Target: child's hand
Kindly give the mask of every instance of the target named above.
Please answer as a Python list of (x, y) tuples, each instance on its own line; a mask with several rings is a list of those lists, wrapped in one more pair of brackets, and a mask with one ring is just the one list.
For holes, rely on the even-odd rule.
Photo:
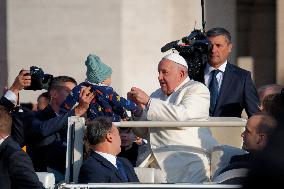
[(150, 99), (150, 97), (142, 90), (138, 88), (134, 87), (132, 87), (130, 93), (129, 91), (127, 95), (128, 97), (128, 98), (133, 100), (136, 104), (147, 105), (147, 104)]

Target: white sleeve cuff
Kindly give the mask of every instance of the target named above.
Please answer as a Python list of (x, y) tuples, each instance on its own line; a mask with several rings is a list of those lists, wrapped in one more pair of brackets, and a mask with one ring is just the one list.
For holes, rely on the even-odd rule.
[(14, 94), (11, 90), (7, 90), (4, 96), (4, 97), (14, 104), (15, 106), (17, 102), (17, 97), (15, 93)]
[(149, 109), (151, 101), (152, 101), (152, 98), (150, 98), (146, 105), (147, 111)]

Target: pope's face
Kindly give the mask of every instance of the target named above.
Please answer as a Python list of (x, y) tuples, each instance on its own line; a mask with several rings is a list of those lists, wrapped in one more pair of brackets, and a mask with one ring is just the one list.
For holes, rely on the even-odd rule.
[(181, 72), (177, 64), (170, 60), (166, 59), (162, 59), (159, 64), (158, 66), (158, 70), (159, 74), (158, 79), (160, 84), (161, 90), (162, 90), (164, 94), (169, 95), (173, 92), (176, 87), (181, 83), (183, 76), (180, 72)]

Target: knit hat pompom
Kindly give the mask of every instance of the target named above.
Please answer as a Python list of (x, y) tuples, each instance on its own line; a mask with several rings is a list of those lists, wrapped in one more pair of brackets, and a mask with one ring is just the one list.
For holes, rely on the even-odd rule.
[(85, 64), (87, 67), (87, 71), (86, 73), (87, 79), (89, 82), (97, 84), (102, 82), (108, 78), (111, 77), (112, 71), (112, 69), (101, 61), (99, 57), (94, 54), (90, 54), (85, 62)]

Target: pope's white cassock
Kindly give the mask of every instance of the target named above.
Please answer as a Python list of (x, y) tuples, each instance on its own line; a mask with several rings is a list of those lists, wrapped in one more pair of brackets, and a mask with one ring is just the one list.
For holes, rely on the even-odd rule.
[[(151, 148), (148, 156), (143, 158), (143, 153), (138, 159), (144, 158), (139, 167), (152, 167), (159, 168), (166, 173), (166, 179), (168, 183), (177, 183), (181, 182), (200, 183), (208, 181), (210, 172), (210, 159), (208, 151), (217, 144), (216, 140), (212, 137), (211, 131), (207, 128), (192, 127), (170, 128), (149, 128), (148, 126), (147, 130), (143, 129), (136, 129), (136, 133), (142, 135), (147, 136)], [(151, 99), (139, 120), (166, 121), (178, 121), (201, 120), (207, 119), (209, 117), (210, 95), (208, 88), (201, 83), (191, 80), (187, 77), (169, 96), (165, 95), (160, 88), (150, 95)]]

